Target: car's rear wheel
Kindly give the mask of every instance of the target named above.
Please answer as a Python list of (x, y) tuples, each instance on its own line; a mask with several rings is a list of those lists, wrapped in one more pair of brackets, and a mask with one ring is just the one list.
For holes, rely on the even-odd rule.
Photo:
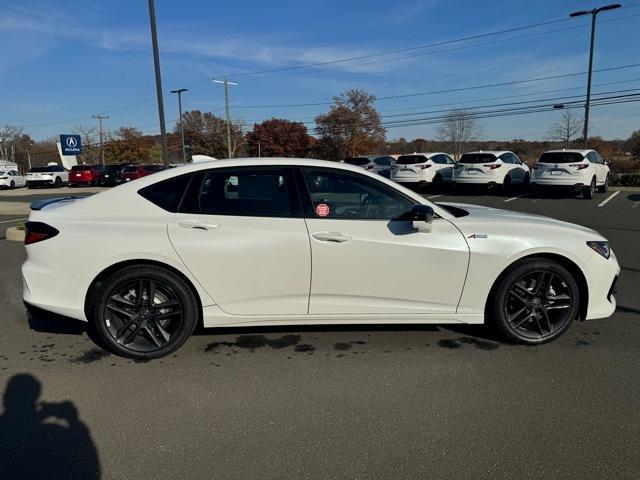
[(591, 181), (589, 186), (583, 188), (583, 198), (586, 199), (592, 199), (594, 196), (596, 189), (596, 179), (594, 176)]
[(604, 184), (602, 186), (598, 187), (598, 192), (602, 193), (606, 193), (608, 191), (609, 177), (607, 174)]
[(54, 185), (57, 189), (58, 188), (62, 187), (62, 181), (61, 177), (56, 177), (55, 182), (54, 180)]
[(512, 183), (510, 175), (506, 175), (503, 181), (503, 183), (502, 188), (503, 192), (507, 193), (511, 191)]
[(530, 174), (528, 173), (526, 173), (523, 182), (523, 189), (526, 190), (529, 188), (530, 184)]
[(166, 269), (155, 266), (130, 266), (120, 270), (99, 284), (92, 319), (98, 335), (110, 350), (117, 354), (134, 359), (152, 359), (168, 355), (178, 349), (189, 337), (195, 328), (198, 317), (197, 311), (198, 305), (193, 293), (187, 284), (178, 276)]
[(492, 309), (494, 322), (499, 331), (508, 339), (517, 343), (538, 344), (550, 341), (560, 336), (569, 328), (579, 311), (579, 290), (576, 280), (566, 268), (555, 261), (544, 259), (529, 259), (521, 262), (512, 267), (499, 283), (494, 291)]
[(12, 180), (10, 183), (10, 184), (9, 188), (11, 189), (15, 189), (15, 182)]
[(442, 189), (443, 180), (440, 174), (436, 174), (433, 179), (432, 184), (432, 188), (433, 192), (437, 192), (439, 193)]

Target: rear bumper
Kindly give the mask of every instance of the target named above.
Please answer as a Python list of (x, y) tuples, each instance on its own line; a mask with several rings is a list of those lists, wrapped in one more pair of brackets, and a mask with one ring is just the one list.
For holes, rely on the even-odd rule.
[(484, 185), (502, 183), (497, 181), (499, 180), (495, 177), (483, 176), (462, 176), (460, 177), (454, 177), (453, 181), (456, 183), (461, 184)]
[(48, 180), (27, 180), (27, 186), (36, 186), (53, 185), (55, 180), (54, 179), (50, 179)]
[(540, 186), (552, 186), (570, 188), (579, 188), (586, 185), (590, 183), (588, 178), (563, 176), (559, 176), (555, 178), (548, 176), (543, 177), (534, 177), (530, 180), (532, 184), (536, 184)]

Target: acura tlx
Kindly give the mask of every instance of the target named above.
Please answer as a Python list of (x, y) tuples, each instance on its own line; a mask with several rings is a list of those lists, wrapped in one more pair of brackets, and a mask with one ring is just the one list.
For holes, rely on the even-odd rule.
[(205, 327), (398, 323), (447, 324), (492, 324), (508, 342), (540, 344), (563, 335), (573, 321), (608, 317), (615, 311), (615, 287), (620, 269), (606, 239), (591, 229), (540, 216), (464, 204), (432, 203), (414, 192), (377, 175), (346, 164), (307, 159), (249, 158), (190, 164), (154, 174), (86, 198), (56, 198), (34, 203), (26, 228), (26, 260), (22, 267), (26, 308), (47, 311), (88, 322), (102, 344), (115, 353), (140, 360), (161, 357), (179, 349), (199, 323)]

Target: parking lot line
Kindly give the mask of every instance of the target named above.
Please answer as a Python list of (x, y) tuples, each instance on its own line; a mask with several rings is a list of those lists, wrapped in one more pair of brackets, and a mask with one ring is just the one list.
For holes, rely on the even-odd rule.
[(616, 191), (602, 202), (596, 206), (600, 207), (604, 206), (607, 203), (620, 193), (620, 191)]
[(16, 222), (16, 221), (27, 220), (27, 218), (18, 218), (16, 219), (8, 220), (4, 221), (0, 221), (0, 224)]
[(504, 202), (509, 202), (515, 200), (519, 198), (525, 197), (529, 195), (528, 193), (518, 196), (514, 197), (512, 197), (508, 199), (504, 200)]

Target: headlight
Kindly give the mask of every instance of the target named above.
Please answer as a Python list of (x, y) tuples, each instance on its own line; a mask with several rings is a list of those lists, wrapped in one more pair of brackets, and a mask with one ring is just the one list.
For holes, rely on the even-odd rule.
[(607, 241), (587, 241), (586, 243), (589, 247), (602, 256), (607, 259), (609, 259), (611, 251), (609, 245)]

